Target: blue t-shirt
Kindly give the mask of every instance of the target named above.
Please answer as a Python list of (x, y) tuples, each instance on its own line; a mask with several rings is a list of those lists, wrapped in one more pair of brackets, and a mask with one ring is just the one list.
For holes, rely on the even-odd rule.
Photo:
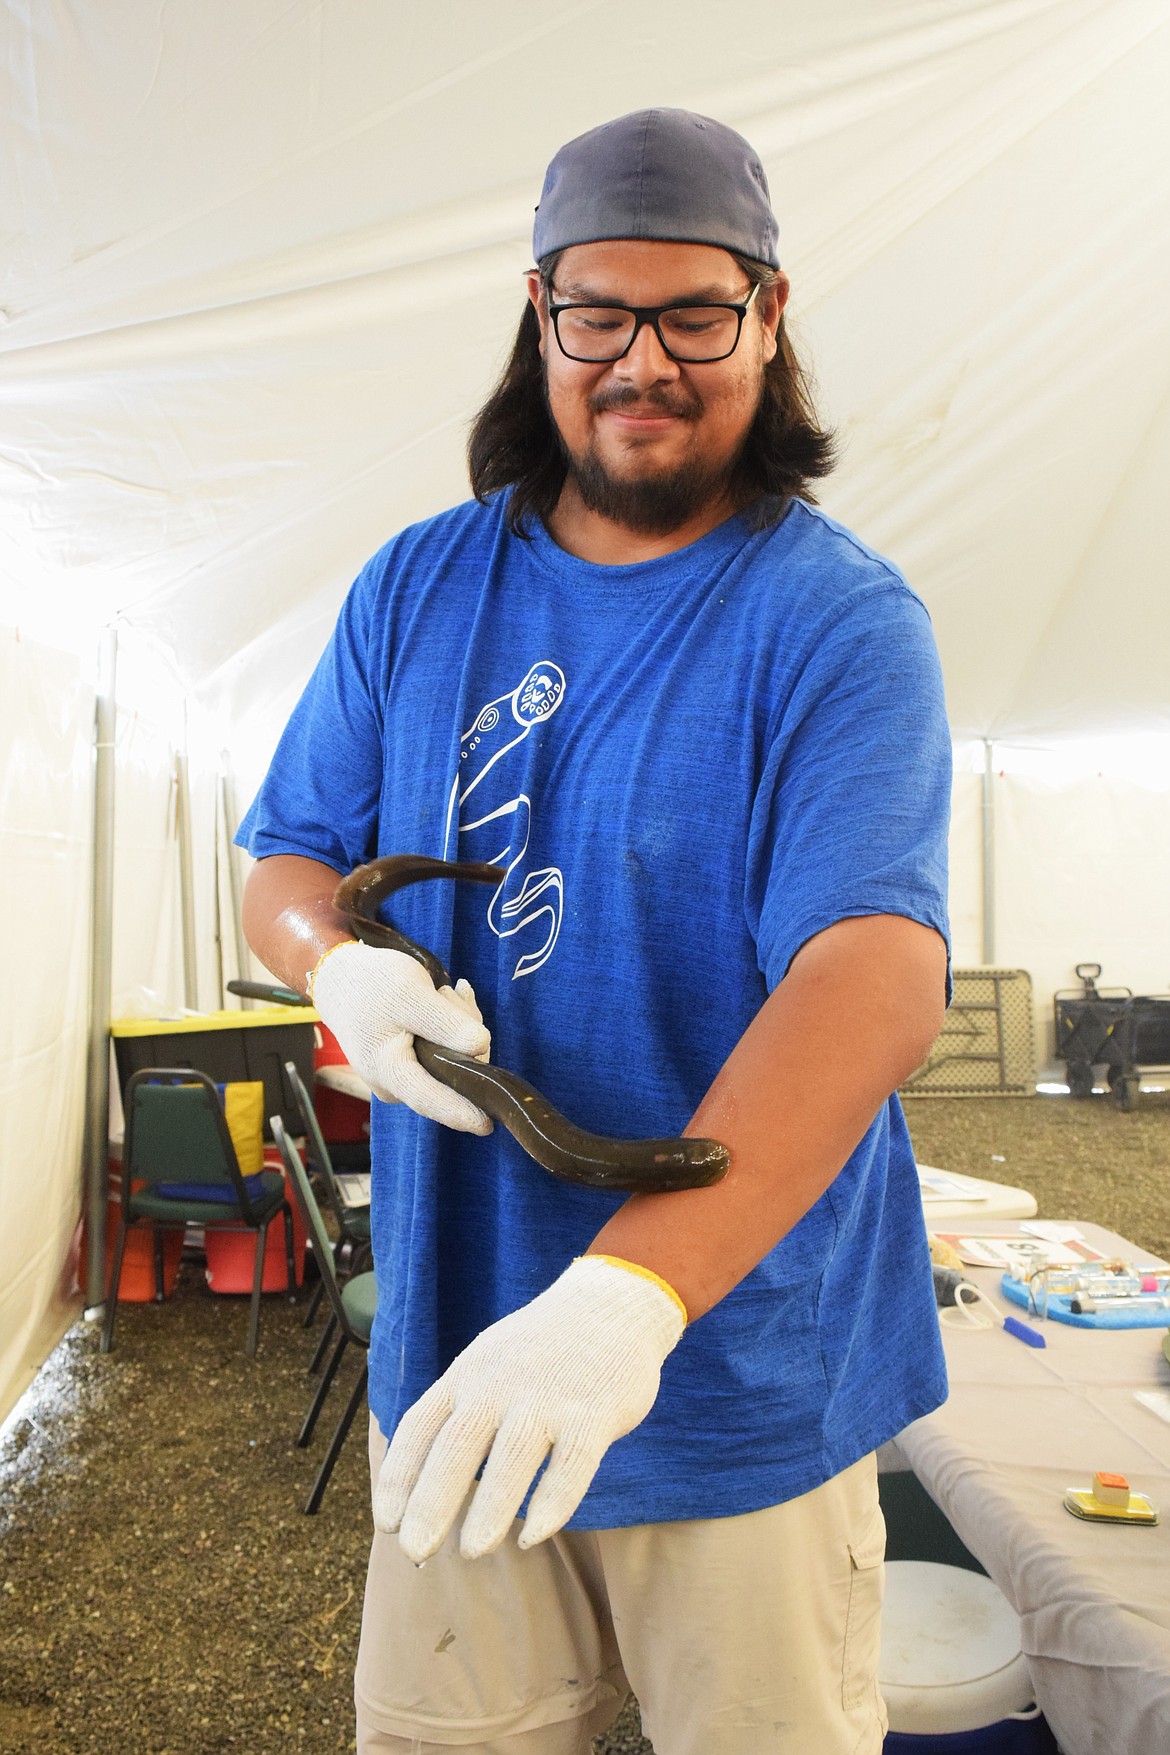
[[(492, 1034), (492, 1059), (522, 1075), (583, 1128), (622, 1137), (680, 1134), (732, 1048), (806, 939), (845, 917), (893, 912), (945, 932), (950, 752), (938, 663), (926, 612), (898, 572), (840, 526), (799, 500), (764, 532), (735, 516), (684, 549), (637, 565), (598, 566), (565, 554), (539, 525), (527, 541), (509, 533), (499, 500), (466, 504), (402, 532), (360, 573), (237, 838), (255, 857), (299, 853), (344, 871), (380, 855), (414, 853), (507, 866), (503, 887), (421, 883), (394, 896), (387, 916), (472, 984)], [(570, 1528), (739, 1514), (813, 1489), (941, 1402), (946, 1384), (914, 1158), (901, 1109), (892, 1097), (828, 1192), (746, 1278), (682, 1336), (647, 1419), (608, 1451)], [(562, 1183), (530, 1160), (500, 1125), (484, 1140), (375, 1101), (372, 1118), (372, 1224), (379, 1297), (370, 1355), (369, 1403), (385, 1433), (479, 1331), (547, 1288), (627, 1197)]]

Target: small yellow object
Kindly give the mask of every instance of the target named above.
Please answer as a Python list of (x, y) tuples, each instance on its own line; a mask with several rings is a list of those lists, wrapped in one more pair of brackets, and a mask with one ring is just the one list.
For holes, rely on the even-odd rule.
[(928, 1234), (928, 1242), (932, 1263), (937, 1266), (962, 1270), (964, 1265), (961, 1257), (956, 1249), (942, 1238), (934, 1234)]
[(1094, 1474), (1092, 1489), (1086, 1490), (1069, 1487), (1065, 1492), (1064, 1505), (1073, 1515), (1090, 1520), (1152, 1525), (1158, 1523), (1158, 1513), (1151, 1501), (1143, 1494), (1132, 1491), (1125, 1476), (1099, 1471)]

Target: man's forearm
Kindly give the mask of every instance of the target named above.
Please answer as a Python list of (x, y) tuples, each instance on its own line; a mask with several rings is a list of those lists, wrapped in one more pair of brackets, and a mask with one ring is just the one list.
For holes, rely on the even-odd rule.
[(336, 870), (320, 862), (292, 855), (276, 855), (257, 862), (249, 875), (242, 900), (242, 924), (248, 943), (266, 969), (295, 990), (306, 994), (308, 976), (328, 948), (353, 936), (344, 916), (334, 908), (332, 898), (340, 880)]
[(943, 1020), (946, 946), (933, 930), (895, 915), (844, 920), (807, 943), (725, 1062), (685, 1132), (718, 1139), (729, 1148), (732, 1163), (724, 1180), (710, 1187), (663, 1195), (635, 1195), (609, 1220), (586, 1253), (615, 1255), (653, 1270), (679, 1292), (692, 1322), (719, 1301), (796, 1225), (838, 1174), (888, 1096), (925, 1058)]

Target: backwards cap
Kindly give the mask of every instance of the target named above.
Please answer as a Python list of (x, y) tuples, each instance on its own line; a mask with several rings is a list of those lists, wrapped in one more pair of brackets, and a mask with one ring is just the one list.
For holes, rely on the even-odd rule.
[(743, 137), (720, 122), (683, 109), (661, 108), (634, 112), (591, 130), (562, 146), (550, 163), (535, 216), (533, 246), (536, 260), (574, 245), (616, 238), (710, 244), (778, 268), (778, 230), (765, 175), (757, 154)]

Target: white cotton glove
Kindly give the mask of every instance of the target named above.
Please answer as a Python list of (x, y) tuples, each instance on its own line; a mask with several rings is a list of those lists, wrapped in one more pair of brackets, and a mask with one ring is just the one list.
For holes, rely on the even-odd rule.
[(430, 1076), (417, 1062), (413, 1046), (414, 1035), (486, 1062), (490, 1052), (490, 1038), (470, 985), (461, 979), (454, 988), (436, 989), (427, 971), (415, 958), (394, 949), (374, 947), (356, 940), (344, 942), (326, 954), (310, 977), (310, 998), (351, 1064), (381, 1100), (402, 1102), (420, 1114), (456, 1130), (485, 1135), (492, 1131), (492, 1121), (476, 1106)]
[(640, 1423), (655, 1402), (662, 1363), (680, 1339), (686, 1320), (681, 1300), (656, 1277), (597, 1255), (576, 1259), (554, 1284), (530, 1303), (487, 1328), (455, 1360), (446, 1372), (403, 1416), (381, 1467), (373, 1502), (374, 1525), (383, 1532), (399, 1531), (400, 1546), (419, 1565), (442, 1545), (486, 1455), (486, 1465), (460, 1532), (462, 1556), (475, 1559), (500, 1546), (550, 1446), (552, 1458), (532, 1497), (518, 1546), (528, 1548), (557, 1532), (577, 1509), (609, 1445)]

